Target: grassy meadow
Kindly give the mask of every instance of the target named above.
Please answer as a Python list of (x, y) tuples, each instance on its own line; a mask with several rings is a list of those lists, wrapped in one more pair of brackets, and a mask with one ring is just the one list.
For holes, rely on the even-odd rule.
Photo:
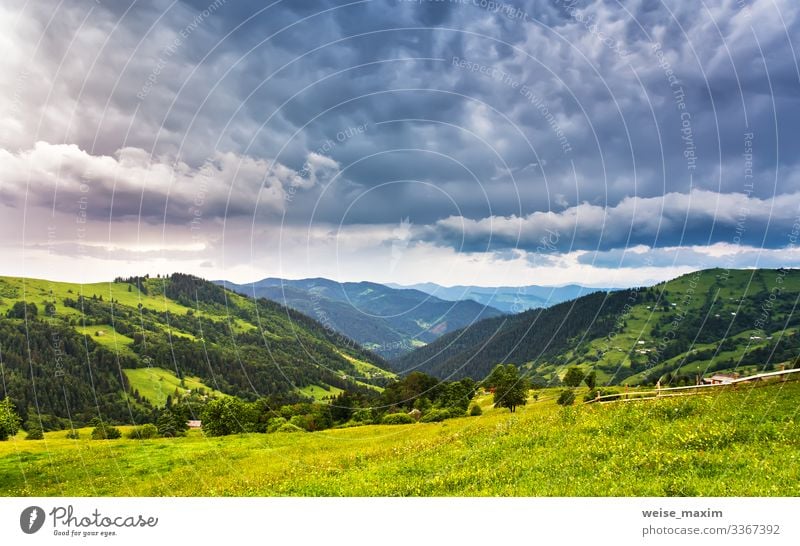
[(538, 496), (800, 496), (800, 382), (777, 382), (720, 388), (706, 394), (679, 398), (560, 407), (554, 403), (555, 391), (538, 391), (540, 397), (514, 413), (492, 408), (490, 395), (478, 399), (484, 414), (427, 424), (362, 426), (311, 433), (255, 434), (210, 438), (195, 430), (185, 438), (144, 440), (89, 440), (90, 429), (82, 429), (79, 440), (66, 440), (64, 431), (46, 433), (44, 441), (25, 441), (23, 432), (0, 445), (0, 495), (149, 496), (347, 495), (430, 496), (467, 495)]
[(137, 390), (141, 396), (146, 398), (158, 406), (164, 406), (169, 395), (174, 395), (176, 389), (180, 395), (184, 395), (195, 389), (217, 397), (225, 397), (224, 393), (208, 387), (198, 377), (185, 376), (183, 382), (171, 371), (156, 367), (147, 368), (125, 369), (123, 370), (132, 388)]

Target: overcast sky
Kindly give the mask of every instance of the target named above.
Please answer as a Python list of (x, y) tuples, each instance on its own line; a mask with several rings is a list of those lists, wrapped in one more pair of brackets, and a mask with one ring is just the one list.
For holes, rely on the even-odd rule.
[(800, 4), (794, 0), (576, 1), (395, 0), (157, 1), (5, 0), (0, 7), (0, 274), (89, 282), (121, 275), (190, 272), (208, 278), (245, 282), (271, 276), (409, 283), (504, 285), (581, 283), (600, 286), (644, 284), (706, 267), (798, 267), (800, 255), (795, 246), (800, 226)]

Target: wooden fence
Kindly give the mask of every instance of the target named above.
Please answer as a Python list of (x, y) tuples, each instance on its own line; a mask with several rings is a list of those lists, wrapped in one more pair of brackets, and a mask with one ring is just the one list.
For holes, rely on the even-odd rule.
[(658, 388), (651, 390), (614, 393), (598, 397), (583, 403), (603, 403), (621, 401), (631, 401), (682, 396), (691, 396), (699, 394), (709, 389), (724, 387), (735, 385), (742, 383), (758, 381), (778, 377), (782, 377), (787, 380), (790, 375), (800, 373), (800, 369), (794, 369), (763, 373), (745, 377), (733, 379), (725, 383), (696, 385), (676, 387)]

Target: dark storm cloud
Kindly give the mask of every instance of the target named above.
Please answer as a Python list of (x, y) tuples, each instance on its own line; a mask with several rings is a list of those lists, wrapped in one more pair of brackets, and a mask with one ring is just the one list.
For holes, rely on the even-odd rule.
[[(760, 212), (748, 216), (747, 243), (780, 247), (793, 213), (776, 216), (761, 204), (789, 199), (800, 190), (796, 145), (800, 114), (800, 77), (790, 41), (800, 30), (797, 5), (789, 1), (755, 1), (743, 9), (734, 2), (713, 2), (703, 9), (688, 1), (667, 8), (660, 2), (624, 2), (631, 15), (613, 3), (557, 0), (520, 2), (286, 1), (270, 6), (247, 2), (184, 2), (155, 2), (90, 9), (78, 1), (64, 2), (53, 25), (45, 31), (46, 2), (23, 10), (22, 39), (44, 34), (43, 49), (30, 59), (31, 82), (41, 76), (41, 86), (55, 90), (49, 102), (34, 88), (18, 109), (19, 130), (9, 130), (7, 150), (33, 150), (37, 141), (74, 144), (91, 155), (113, 157), (120, 148), (141, 149), (160, 170), (178, 159), (192, 173), (220, 154), (234, 154), (236, 161), (262, 162), (250, 172), (218, 174), (210, 182), (207, 216), (249, 216), (258, 208), (282, 213), (259, 216), (259, 222), (385, 224), (409, 216), (423, 239), (458, 248), (463, 235), (470, 249), (496, 248), (535, 247), (554, 221), (562, 228), (559, 248), (609, 248), (631, 244), (664, 245), (728, 242), (736, 226), (713, 210), (693, 211), (679, 205), (700, 189), (721, 202), (749, 195)], [(169, 184), (151, 186), (143, 193), (133, 179), (114, 205), (123, 216), (141, 214), (183, 224), (193, 194), (192, 177), (181, 170), (173, 175), (188, 188), (167, 200)], [(338, 175), (292, 183), (312, 153), (323, 149), (327, 140), (336, 143), (321, 153), (343, 169)], [(638, 217), (622, 213), (632, 198), (655, 206), (644, 230)], [(569, 212), (580, 210), (600, 219), (599, 226), (570, 222)], [(21, 192), (5, 182), (0, 197), (11, 203)], [(368, 132), (339, 140), (338, 134), (364, 123)], [(284, 199), (287, 187), (297, 191), (290, 203)], [(508, 220), (521, 217), (522, 234)], [(273, 168), (285, 169), (282, 176), (269, 177)]]
[(797, 251), (787, 252), (783, 249), (776, 250), (734, 245), (719, 245), (715, 247), (670, 247), (653, 249), (636, 247), (629, 249), (615, 249), (607, 251), (588, 252), (577, 257), (579, 263), (605, 269), (634, 268), (670, 268), (686, 266), (694, 268), (706, 268), (719, 267), (741, 269), (757, 267), (766, 268), (800, 267), (800, 255)]
[(707, 245), (719, 242), (772, 248), (796, 245), (800, 227), (800, 194), (789, 194), (766, 200), (735, 193), (724, 194), (694, 189), (690, 194), (668, 193), (663, 196), (646, 198), (636, 197), (627, 198), (612, 207), (602, 207), (586, 203), (557, 212), (538, 212), (522, 217), (489, 217), (478, 221), (456, 216), (441, 220), (424, 231), (422, 238), (470, 251), (515, 247), (531, 251), (606, 250), (640, 245), (669, 247)]

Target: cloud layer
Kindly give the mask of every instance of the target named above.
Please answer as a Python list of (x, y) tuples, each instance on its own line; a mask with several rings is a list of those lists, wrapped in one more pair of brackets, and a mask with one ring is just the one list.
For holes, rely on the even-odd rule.
[[(736, 264), (755, 266), (755, 249), (794, 264), (789, 240), (798, 216), (800, 158), (795, 149), (800, 125), (799, 4), (788, 0), (690, 2), (533, 0), (501, 2), (286, 0), (268, 4), (212, 0), (95, 3), (10, 1), (0, 7), (0, 69), (6, 76), (0, 82), (0, 204), (16, 215), (24, 210), (25, 230), (18, 241), (4, 241), (7, 262), (22, 248), (45, 248), (43, 224), (62, 224), (82, 215), (94, 225), (95, 241), (75, 241), (71, 230), (61, 229), (61, 249), (92, 243), (129, 252), (105, 255), (126, 269), (134, 257), (130, 232), (141, 248), (167, 250), (188, 240), (199, 245), (175, 256), (174, 269), (229, 268), (259, 276), (303, 271), (332, 258), (352, 277), (368, 278), (387, 249), (397, 248), (394, 231), (408, 218), (404, 256), (457, 265), (454, 276), (473, 261), (508, 268), (524, 285), (559, 269), (607, 275), (613, 262), (641, 270), (664, 267), (663, 276), (703, 263), (701, 248), (749, 248)], [(384, 280), (410, 283), (415, 268), (395, 267)], [(136, 254), (144, 269), (160, 267), (149, 254)], [(669, 262), (665, 255), (682, 248), (680, 260)], [(627, 251), (639, 244), (651, 249), (644, 254)], [(632, 259), (650, 254), (652, 263)]]

